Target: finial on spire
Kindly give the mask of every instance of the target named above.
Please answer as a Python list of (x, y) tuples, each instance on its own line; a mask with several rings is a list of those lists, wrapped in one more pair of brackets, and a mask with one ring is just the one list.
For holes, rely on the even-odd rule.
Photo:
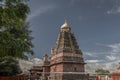
[(67, 23), (67, 20), (65, 18), (65, 23)]
[(71, 31), (71, 29), (69, 25), (68, 26), (67, 22), (65, 18), (65, 22), (61, 27), (61, 31)]
[(62, 24), (61, 28), (68, 27), (70, 26), (67, 24), (67, 20), (65, 18), (65, 21), (63, 25)]

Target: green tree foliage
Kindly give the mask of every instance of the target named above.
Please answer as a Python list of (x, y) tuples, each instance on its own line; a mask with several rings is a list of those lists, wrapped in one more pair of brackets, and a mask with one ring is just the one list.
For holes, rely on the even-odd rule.
[(18, 61), (14, 58), (9, 56), (5, 56), (7, 57), (0, 58), (0, 70), (1, 68), (0, 72), (0, 76), (9, 76), (21, 73), (22, 72), (19, 66), (19, 65)]
[(110, 73), (109, 70), (102, 69), (98, 69), (94, 71), (97, 73), (95, 74), (105, 75)]
[(0, 70), (1, 68), (0, 73), (1, 77), (3, 75), (5, 76), (10, 75), (14, 75), (21, 72), (18, 62), (17, 58), (27, 59), (26, 58), (28, 57), (24, 55), (26, 54), (24, 53), (33, 54), (32, 48), (33, 46), (32, 41), (31, 43), (32, 37), (30, 35), (31, 31), (29, 29), (29, 25), (27, 21), (26, 23), (26, 20), (27, 16), (30, 11), (30, 10), (27, 4), (26, 3), (27, 0), (0, 0)]
[(26, 20), (27, 16), (30, 11), (29, 7), (28, 6), (25, 1), (26, 0), (0, 0), (0, 5), (1, 3), (0, 8), (0, 57), (11, 56), (15, 57), (16, 58), (26, 58), (25, 53), (32, 54), (33, 54), (32, 48), (33, 46), (32, 41), (31, 43), (32, 37), (30, 35), (31, 31), (29, 29), (29, 25), (27, 21), (26, 23)]

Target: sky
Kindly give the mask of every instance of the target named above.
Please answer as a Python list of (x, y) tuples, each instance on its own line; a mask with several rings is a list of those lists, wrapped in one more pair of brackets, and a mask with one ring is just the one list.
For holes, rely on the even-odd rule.
[(28, 2), (29, 8), (30, 6), (31, 11), (28, 16), (27, 21), (30, 22), (30, 28), (33, 32), (31, 34), (34, 38), (32, 41), (34, 45), (34, 47), (33, 49), (35, 53), (32, 57), (35, 58), (42, 58), (44, 54), (49, 54), (50, 56), (50, 50), (55, 46), (58, 35), (59, 34), (61, 25), (64, 23), (64, 22), (66, 18), (67, 22), (71, 27), (72, 31), (74, 34), (77, 40), (77, 42), (80, 48), (83, 53), (84, 58), (86, 62), (93, 62), (103, 63), (116, 61), (120, 60), (120, 13), (120, 0), (31, 0)]

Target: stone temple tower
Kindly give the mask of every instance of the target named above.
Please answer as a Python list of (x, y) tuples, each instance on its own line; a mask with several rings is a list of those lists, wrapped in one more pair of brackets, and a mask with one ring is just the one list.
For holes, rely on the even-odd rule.
[(58, 38), (56, 42), (56, 44), (55, 48), (52, 48), (51, 51), (50, 66), (50, 70), (51, 74), (49, 76), (49, 80), (79, 80), (83, 79), (82, 80), (86, 77), (84, 73), (85, 71), (84, 67), (85, 63), (83, 59), (83, 54), (79, 48), (78, 44), (77, 43), (74, 35), (71, 31), (71, 29), (69, 25), (68, 25), (66, 21), (65, 22), (61, 27), (60, 34), (59, 32)]

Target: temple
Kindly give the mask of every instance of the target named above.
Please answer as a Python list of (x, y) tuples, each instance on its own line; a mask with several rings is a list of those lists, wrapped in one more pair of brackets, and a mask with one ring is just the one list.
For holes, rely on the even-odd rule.
[(70, 26), (65, 20), (65, 23), (61, 26), (59, 35), (58, 36), (56, 43), (56, 46), (55, 47), (51, 49), (50, 60), (47, 54), (45, 54), (43, 59), (44, 63), (43, 61), (42, 72), (41, 79), (44, 80), (84, 80), (88, 79), (89, 75), (85, 74), (85, 67), (84, 67), (86, 63), (84, 62), (83, 55), (82, 51), (80, 50), (75, 37), (73, 33), (72, 34)]

